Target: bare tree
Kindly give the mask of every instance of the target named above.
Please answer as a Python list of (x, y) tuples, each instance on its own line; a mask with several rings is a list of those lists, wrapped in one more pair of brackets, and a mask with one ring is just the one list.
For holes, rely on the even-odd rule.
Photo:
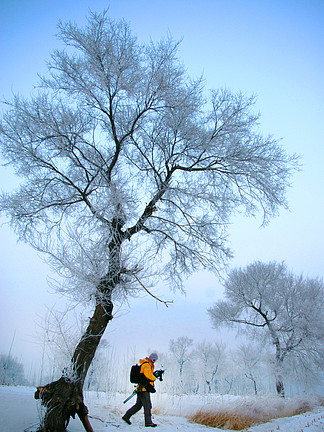
[(94, 312), (84, 333), (72, 356), (70, 365), (61, 379), (42, 388), (39, 395), (48, 407), (44, 427), (48, 431), (64, 431), (71, 415), (78, 414), (87, 430), (91, 430), (82, 393), (83, 383), (99, 342), (113, 315), (113, 303), (139, 290), (150, 293), (155, 275), (180, 289), (182, 278), (201, 268), (217, 272), (231, 254), (226, 244), (226, 232), (230, 215), (239, 209), (252, 216), (261, 208), (266, 222), (281, 207), (286, 206), (285, 193), (291, 176), (298, 164), (297, 157), (286, 154), (281, 145), (271, 137), (263, 137), (257, 130), (258, 116), (252, 113), (254, 98), (224, 90), (205, 92), (202, 79), (190, 80), (177, 57), (178, 43), (169, 38), (144, 45), (138, 42), (124, 21), (112, 21), (105, 12), (101, 14), (91, 13), (86, 27), (82, 28), (72, 23), (59, 23), (58, 36), (67, 49), (54, 51), (48, 65), (48, 75), (42, 78), (37, 93), (29, 99), (18, 96), (7, 102), (0, 128), (1, 155), (23, 181), (16, 192), (2, 195), (0, 208), (8, 217), (19, 238), (45, 254), (53, 268), (65, 281), (58, 289), (79, 302), (94, 302)]
[(309, 279), (291, 274), (283, 263), (268, 263), (256, 262), (243, 269), (239, 268), (231, 271), (225, 283), (225, 301), (218, 301), (213, 307), (208, 310), (214, 327), (237, 324), (246, 326), (251, 330), (256, 330), (253, 334), (271, 342), (275, 348), (276, 389), (279, 395), (284, 396), (284, 386), (282, 374), (283, 362), (290, 356), (312, 359), (318, 363), (323, 361), (322, 354), (324, 339), (324, 282), (319, 279)]
[(225, 355), (226, 347), (221, 343), (216, 342), (212, 343), (206, 341), (202, 341), (204, 342), (198, 343), (194, 354), (195, 358), (198, 363), (199, 370), (199, 374), (202, 378), (206, 386), (209, 393), (212, 391), (213, 385), (216, 390), (217, 377), (225, 361)]
[(185, 337), (180, 337), (175, 340), (170, 340), (169, 345), (169, 350), (176, 359), (177, 362), (179, 367), (179, 372), (180, 378), (182, 377), (184, 364), (189, 361), (189, 350), (193, 344), (193, 339), (187, 338), (189, 337), (183, 336)]
[(242, 372), (245, 378), (251, 381), (253, 385), (254, 393), (256, 395), (258, 394), (257, 377), (261, 374), (257, 374), (260, 369), (262, 361), (263, 349), (263, 345), (257, 345), (249, 343), (241, 344), (235, 351), (233, 356), (233, 360), (236, 365)]

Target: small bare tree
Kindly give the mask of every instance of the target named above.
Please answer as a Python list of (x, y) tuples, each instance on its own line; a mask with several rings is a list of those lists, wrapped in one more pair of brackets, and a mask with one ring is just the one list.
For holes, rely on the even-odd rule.
[(220, 372), (222, 366), (224, 365), (226, 356), (226, 347), (221, 343), (216, 342), (212, 343), (205, 341), (197, 344), (197, 346), (194, 355), (195, 361), (199, 364), (197, 364), (200, 376), (203, 380), (209, 394), (213, 388), (216, 390), (217, 377)]
[(321, 357), (324, 340), (324, 282), (319, 279), (309, 279), (291, 274), (283, 263), (266, 263), (256, 262), (243, 269), (231, 270), (225, 283), (225, 301), (218, 301), (209, 311), (214, 328), (224, 325), (242, 324), (249, 328), (249, 332), (265, 341), (270, 341), (275, 348), (275, 368), (277, 393), (284, 397), (284, 386), (282, 374), (283, 363), (288, 356), (305, 359), (305, 356), (318, 362), (323, 361)]
[(175, 340), (170, 340), (169, 345), (169, 350), (173, 356), (174, 356), (179, 367), (179, 371), (180, 379), (182, 378), (184, 364), (189, 361), (189, 357), (190, 351), (188, 350), (192, 347), (193, 343), (193, 339), (187, 338), (189, 337), (183, 336), (185, 337), (180, 337)]
[(42, 363), (39, 382), (43, 382), (43, 373), (47, 363), (51, 365), (52, 375), (57, 376), (57, 373), (60, 373), (68, 363), (74, 352), (76, 346), (84, 329), (80, 328), (82, 319), (74, 313), (73, 320), (71, 320), (71, 308), (67, 307), (62, 311), (57, 310), (53, 307), (47, 310), (44, 317), (40, 316), (38, 326), (39, 330), (35, 333), (35, 342), (42, 346)]
[(261, 207), (266, 222), (282, 206), (286, 206), (285, 194), (291, 175), (297, 166), (297, 158), (286, 154), (281, 145), (271, 137), (263, 137), (257, 130), (258, 115), (252, 113), (254, 98), (222, 90), (205, 93), (202, 79), (190, 80), (177, 57), (178, 43), (169, 38), (157, 42), (139, 43), (125, 21), (113, 21), (104, 14), (91, 13), (87, 25), (83, 28), (71, 23), (59, 23), (58, 37), (66, 45), (66, 49), (54, 51), (48, 65), (48, 75), (42, 78), (37, 93), (28, 100), (18, 95), (6, 103), (7, 108), (0, 126), (1, 155), (22, 180), (21, 187), (13, 193), (1, 195), (0, 209), (9, 217), (13, 228), (21, 239), (46, 255), (50, 264), (65, 282), (58, 289), (79, 302), (93, 302), (94, 312), (63, 376), (40, 390), (38, 395), (48, 407), (43, 428), (47, 431), (64, 431), (71, 415), (78, 414), (87, 430), (91, 431), (82, 392), (83, 384), (101, 338), (113, 315), (113, 304), (139, 290), (150, 292), (155, 275), (181, 290), (181, 279), (200, 268), (217, 272), (231, 254), (226, 244), (226, 232), (230, 216), (239, 209), (252, 216)]
[(263, 351), (263, 346), (249, 343), (245, 343), (247, 344), (242, 344), (234, 351), (233, 356), (233, 360), (236, 366), (242, 373), (246, 379), (252, 382), (255, 396), (258, 392), (257, 377), (261, 374), (257, 373), (260, 371), (261, 367)]

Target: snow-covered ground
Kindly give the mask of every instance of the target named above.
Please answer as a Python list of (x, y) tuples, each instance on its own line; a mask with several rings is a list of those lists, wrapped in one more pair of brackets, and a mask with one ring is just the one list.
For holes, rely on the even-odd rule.
[[(221, 430), (192, 423), (185, 416), (195, 413), (199, 408), (212, 409), (216, 407), (241, 409), (248, 406), (250, 410), (259, 403), (255, 398), (242, 398), (231, 396), (188, 396), (184, 395), (180, 397), (163, 395), (157, 393), (152, 396), (154, 420), (159, 426), (155, 430), (162, 432), (182, 431), (187, 432), (203, 432)], [(0, 386), (0, 432), (35, 432), (40, 417), (41, 409), (38, 401), (34, 400), (34, 388), (28, 387), (14, 387)], [(143, 415), (142, 411), (132, 417), (132, 426), (128, 425), (121, 420), (121, 416), (135, 402), (134, 398), (124, 405), (125, 395), (120, 394), (114, 395), (103, 393), (89, 392), (85, 395), (86, 403), (90, 412), (90, 420), (95, 432), (105, 432), (117, 430), (121, 432), (136, 432), (144, 429)], [(246, 432), (315, 432), (324, 431), (324, 407), (316, 407), (311, 411), (295, 416), (276, 419), (244, 430)], [(80, 432), (84, 430), (79, 420), (72, 419), (68, 427), (68, 432)], [(266, 402), (269, 411), (278, 409), (278, 398), (268, 398), (263, 400), (262, 404)], [(287, 401), (288, 405), (296, 402)]]

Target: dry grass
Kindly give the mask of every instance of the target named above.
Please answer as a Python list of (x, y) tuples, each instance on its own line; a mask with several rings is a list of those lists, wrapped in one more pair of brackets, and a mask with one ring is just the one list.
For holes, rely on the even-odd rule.
[(318, 396), (318, 401), (320, 406), (323, 407), (324, 407), (324, 397)]
[(314, 405), (323, 406), (324, 398), (318, 398), (317, 403), (305, 401), (305, 399), (295, 400), (291, 402), (281, 399), (273, 400), (271, 404), (261, 400), (252, 402), (247, 400), (241, 404), (237, 405), (222, 407), (217, 408), (207, 407), (201, 409), (187, 418), (192, 422), (216, 428), (234, 430), (243, 430), (255, 425), (268, 422), (273, 419), (298, 415), (314, 409)]
[(246, 415), (233, 413), (224, 411), (215, 413), (207, 413), (200, 410), (196, 414), (189, 418), (190, 421), (200, 424), (216, 428), (220, 428), (234, 430), (240, 430), (245, 429), (256, 423), (255, 422), (255, 418)]
[(160, 415), (162, 414), (163, 416), (163, 411), (162, 413), (160, 409), (155, 407), (155, 408), (152, 409), (152, 414), (156, 415)]

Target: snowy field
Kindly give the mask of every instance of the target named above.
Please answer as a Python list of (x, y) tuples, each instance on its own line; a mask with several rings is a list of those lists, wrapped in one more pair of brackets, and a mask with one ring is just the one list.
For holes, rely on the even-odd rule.
[[(154, 420), (159, 426), (155, 430), (162, 432), (182, 431), (187, 432), (195, 431), (200, 432), (223, 430), (229, 431), (229, 429), (218, 429), (191, 423), (186, 417), (202, 408), (207, 409), (223, 408), (239, 410), (247, 406), (250, 411), (258, 408), (259, 400), (252, 398), (229, 396), (186, 396), (176, 397), (156, 394), (152, 396)], [(30, 387), (14, 387), (0, 386), (0, 432), (35, 432), (41, 411), (39, 403), (33, 397), (35, 389)], [(127, 396), (120, 394), (114, 395), (103, 393), (87, 392), (85, 396), (86, 402), (90, 412), (90, 420), (95, 432), (104, 432), (113, 431), (117, 429), (122, 432), (133, 432), (145, 430), (142, 411), (132, 417), (132, 426), (128, 425), (121, 420), (121, 416), (135, 402), (134, 398), (124, 405), (122, 401)], [(310, 411), (303, 414), (273, 420), (266, 423), (244, 429), (245, 432), (315, 432), (324, 431), (324, 407), (317, 406)], [(280, 403), (277, 398), (266, 398), (262, 402), (268, 410), (273, 411), (277, 410)], [(78, 419), (71, 421), (68, 427), (68, 432), (78, 432), (85, 431)], [(285, 401), (284, 404), (288, 405), (301, 403), (301, 399), (294, 401)], [(314, 403), (313, 399), (304, 397), (303, 401)]]

